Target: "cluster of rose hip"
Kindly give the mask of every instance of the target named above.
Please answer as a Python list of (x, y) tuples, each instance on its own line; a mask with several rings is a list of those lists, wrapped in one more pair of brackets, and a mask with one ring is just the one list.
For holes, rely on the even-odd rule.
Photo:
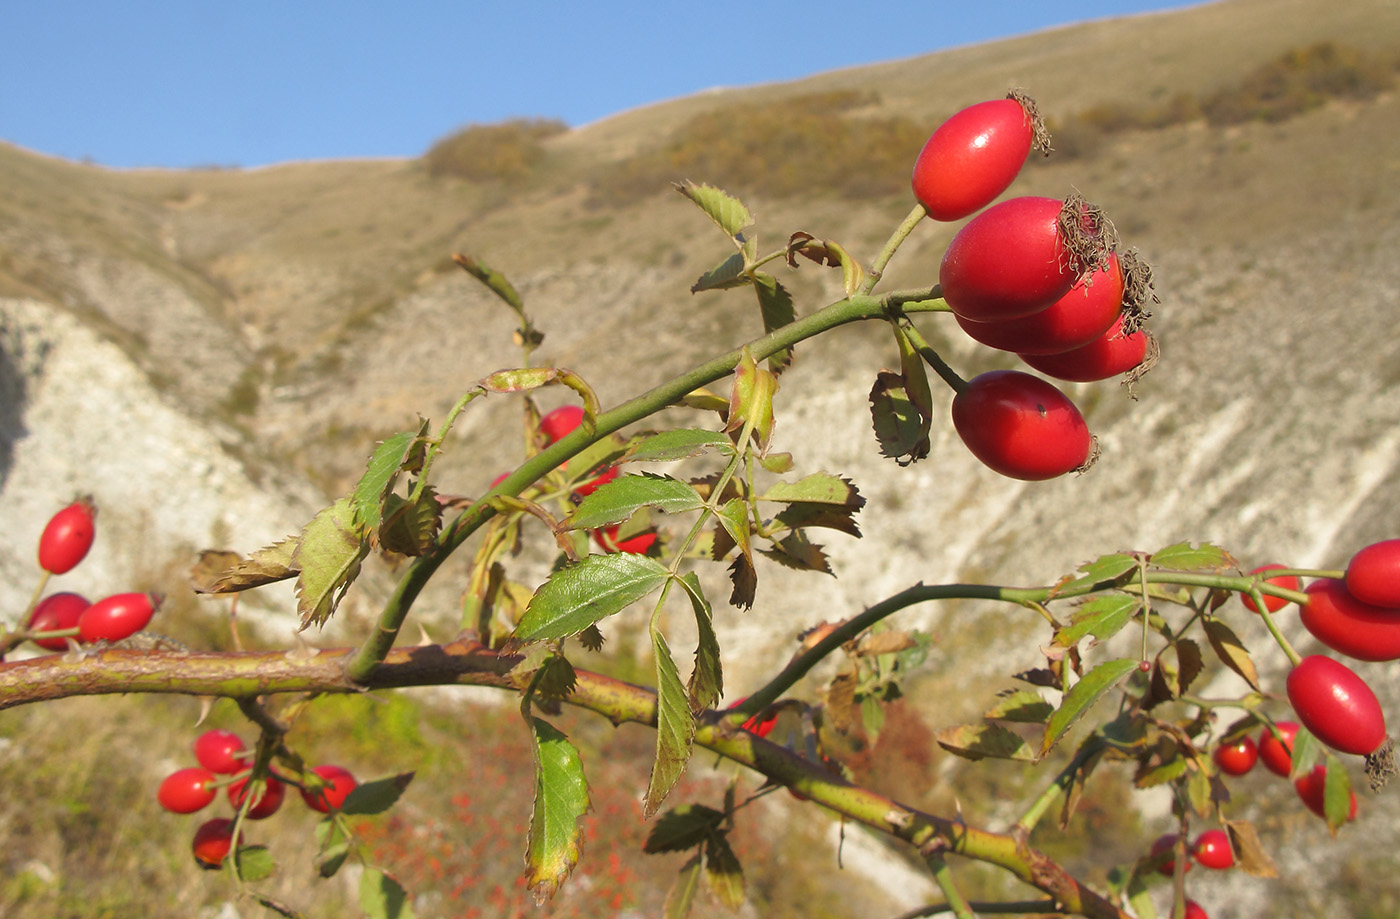
[[(645, 555), (657, 542), (658, 534), (653, 528), (619, 539), (623, 524), (618, 524), (590, 531), (595, 542), (607, 553), (622, 552)], [(568, 405), (553, 410), (545, 414), (540, 420), (538, 429), (543, 438), (545, 447), (552, 444), (581, 426), (585, 412), (580, 406)], [(579, 499), (591, 494), (603, 485), (616, 479), (620, 474), (618, 466), (608, 466), (598, 471), (597, 475), (572, 485), (571, 494)], [(508, 473), (502, 473), (490, 484), (493, 488), (503, 480)], [(568, 475), (567, 462), (561, 470)]]
[[(73, 592), (59, 592), (48, 596), (36, 603), (27, 619), (27, 637), (40, 647), (52, 651), (68, 650), (70, 640), (82, 644), (123, 641), (145, 628), (160, 605), (161, 597), (149, 593), (129, 592), (112, 595), (93, 603)], [(38, 561), (43, 573), (39, 594), (50, 576), (68, 573), (85, 558), (94, 542), (96, 507), (90, 497), (82, 497), (56, 513), (48, 522), (39, 539)]]
[[(1151, 297), (1150, 269), (1131, 251), (1120, 253), (1114, 225), (1074, 193), (1063, 201), (1044, 197), (1016, 197), (986, 208), (957, 233), (943, 256), (939, 276), (941, 295), (963, 330), (978, 342), (1019, 355), (1028, 366), (1056, 379), (1078, 382), (1100, 381), (1125, 372), (1134, 378), (1155, 361), (1156, 343), (1141, 326), (1146, 300)], [(1095, 454), (1095, 441), (1077, 407), (1056, 386), (1029, 373), (1003, 370), (984, 373), (969, 381), (953, 380), (952, 422), (961, 439), (981, 462), (1003, 475), (1026, 480), (1043, 480), (1088, 467)], [(1011, 184), (1034, 147), (1049, 153), (1048, 137), (1031, 100), (1017, 91), (1005, 99), (978, 103), (953, 115), (933, 133), (917, 159), (913, 173), (913, 192), (931, 219), (956, 221), (985, 208)]]
[(180, 769), (167, 776), (158, 788), (157, 800), (165, 810), (179, 814), (191, 814), (202, 810), (213, 802), (222, 788), (235, 812), (235, 818), (219, 817), (207, 820), (196, 829), (192, 843), (192, 851), (198, 864), (211, 869), (219, 867), (233, 847), (237, 814), (241, 811), (245, 819), (258, 820), (268, 818), (279, 810), (285, 798), (288, 784), (295, 786), (308, 807), (323, 814), (338, 810), (358, 783), (350, 771), (338, 765), (319, 765), (307, 770), (298, 783), (283, 775), (271, 774), (258, 793), (256, 787), (250, 792), (252, 753), (237, 734), (226, 730), (214, 729), (202, 733), (193, 743), (193, 752), (199, 765)]

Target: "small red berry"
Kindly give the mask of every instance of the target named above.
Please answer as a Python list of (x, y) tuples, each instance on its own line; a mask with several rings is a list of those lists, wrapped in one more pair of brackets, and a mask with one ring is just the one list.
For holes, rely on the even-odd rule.
[(1194, 901), (1188, 899), (1185, 904), (1184, 919), (1209, 919), (1208, 915), (1204, 909)]
[(64, 574), (76, 566), (87, 554), (94, 540), (96, 508), (91, 498), (85, 496), (59, 511), (49, 520), (40, 538), (38, 550), (39, 566), (52, 574)]
[(625, 539), (617, 539), (621, 527), (618, 525), (591, 531), (595, 541), (606, 553), (620, 552), (636, 554), (646, 554), (658, 539), (656, 531), (647, 530)]
[[(1315, 814), (1325, 819), (1325, 785), (1327, 766), (1319, 763), (1311, 772), (1304, 775), (1295, 781), (1295, 789), (1302, 802)], [(1351, 791), (1349, 811), (1347, 821), (1354, 820), (1357, 813), (1357, 802), (1355, 793)]]
[(132, 592), (110, 596), (91, 605), (82, 614), (78, 622), (79, 640), (85, 643), (92, 643), (103, 640), (115, 642), (129, 637), (144, 628), (150, 621), (162, 600), (155, 594)]
[(313, 791), (309, 790), (309, 786), (301, 789), (300, 793), (307, 806), (316, 811), (324, 813), (340, 808), (350, 793), (358, 786), (358, 782), (350, 771), (340, 766), (327, 764), (313, 767), (310, 771), (320, 778), (325, 784)]
[[(775, 727), (778, 717), (777, 712), (759, 720), (763, 712), (759, 712), (754, 715), (744, 722), (742, 728), (761, 737), (767, 737)], [(736, 708), (745, 702), (748, 697), (744, 696), (735, 701), (729, 708)]]
[(1347, 588), (1357, 599), (1374, 606), (1400, 608), (1400, 539), (1390, 539), (1367, 546), (1355, 554), (1347, 566), (1345, 577)]
[(1218, 870), (1228, 869), (1234, 865), (1235, 858), (1228, 834), (1224, 830), (1213, 829), (1203, 832), (1197, 839), (1194, 851), (1196, 861), (1205, 867)]
[(193, 748), (196, 759), (203, 767), (217, 774), (235, 774), (251, 766), (251, 759), (237, 754), (246, 749), (243, 740), (235, 733), (220, 729), (212, 729), (201, 734), (194, 743)]
[(580, 497), (586, 497), (602, 486), (618, 478), (620, 474), (620, 469), (614, 466), (606, 469), (596, 476), (577, 485), (573, 489), (574, 493)]
[(1214, 759), (1221, 770), (1229, 775), (1240, 776), (1250, 772), (1259, 758), (1258, 747), (1253, 739), (1246, 735), (1230, 743), (1219, 746), (1214, 753)]
[(233, 820), (226, 818), (214, 818), (203, 823), (196, 831), (193, 838), (192, 848), (195, 859), (202, 867), (215, 868), (220, 866), (233, 847)]
[(581, 425), (585, 414), (582, 407), (571, 405), (555, 409), (542, 417), (539, 426), (539, 430), (544, 436), (546, 445), (553, 444)]
[[(1297, 591), (1301, 589), (1300, 580), (1295, 576), (1283, 576), (1265, 579), (1265, 583), (1278, 587)], [(1261, 594), (1266, 610), (1271, 613), (1279, 611), (1291, 601), (1266, 594)], [(1272, 570), (1281, 570), (1287, 567), (1281, 564), (1268, 564), (1254, 569), (1249, 573), (1253, 575)], [(1246, 608), (1256, 613), (1260, 612), (1250, 595), (1242, 594), (1241, 599)]]
[[(55, 631), (76, 628), (81, 616), (91, 605), (87, 599), (75, 593), (61, 592), (47, 597), (36, 606), (30, 618), (28, 627), (32, 631)], [(35, 639), (35, 644), (49, 651), (66, 651), (68, 646), (66, 638)]]
[(1282, 739), (1278, 737), (1266, 726), (1261, 733), (1257, 745), (1259, 758), (1268, 770), (1280, 776), (1287, 777), (1291, 770), (1291, 756), (1294, 740), (1301, 725), (1291, 721), (1275, 722), (1274, 727)]
[(159, 804), (165, 809), (173, 813), (184, 814), (193, 813), (203, 808), (213, 801), (217, 794), (213, 784), (216, 780), (215, 775), (209, 770), (199, 767), (188, 767), (174, 772), (164, 779), (158, 789), (157, 798)]
[[(285, 797), (285, 785), (273, 775), (267, 778), (265, 787), (257, 799), (248, 809), (247, 817), (251, 819), (263, 819), (270, 816), (279, 809)], [(228, 784), (228, 799), (235, 809), (241, 808), (248, 793), (248, 779), (246, 775)]]

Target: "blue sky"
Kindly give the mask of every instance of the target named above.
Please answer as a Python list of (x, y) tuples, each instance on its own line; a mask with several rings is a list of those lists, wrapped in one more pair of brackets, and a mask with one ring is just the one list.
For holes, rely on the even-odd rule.
[(126, 0), (0, 0), (0, 139), (48, 154), (118, 167), (252, 166), (299, 159), (415, 156), (457, 127), (518, 116), (557, 117), (575, 127), (633, 107), (711, 88), (795, 79), (835, 68), (906, 57), (1082, 20), (1191, 5), (1181, 0), (1011, 0), (769, 3), (719, 0), (698, 4), (500, 0), (490, 3), (407, 0), (399, 2), (264, 0)]

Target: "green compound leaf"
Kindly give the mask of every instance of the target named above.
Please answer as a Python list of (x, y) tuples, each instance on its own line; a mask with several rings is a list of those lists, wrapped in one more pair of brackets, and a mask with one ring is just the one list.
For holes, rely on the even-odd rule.
[(360, 909), (371, 919), (413, 919), (414, 915), (409, 896), (397, 879), (377, 868), (366, 866), (362, 873), (359, 888)]
[(341, 813), (348, 815), (375, 815), (386, 812), (396, 803), (416, 775), (412, 771), (383, 779), (366, 782), (358, 785), (345, 799), (340, 809)]
[(400, 473), (416, 471), (421, 468), (429, 426), (427, 420), (420, 417), (420, 424), (416, 431), (400, 432), (382, 441), (371, 456), (365, 471), (352, 494), (355, 525), (371, 532), (379, 527), (385, 502)]
[(1036, 758), (1034, 752), (1023, 738), (1003, 726), (989, 723), (950, 726), (937, 731), (935, 736), (939, 745), (950, 752), (967, 759), (975, 761), (988, 757), (1033, 762)]
[(823, 473), (816, 473), (805, 477), (795, 482), (777, 482), (757, 498), (761, 501), (798, 503), (813, 503), (855, 509), (863, 507), (866, 501), (849, 479), (840, 476)]
[(726, 816), (723, 812), (698, 804), (685, 804), (669, 810), (657, 820), (644, 845), (643, 851), (649, 854), (682, 851), (698, 847), (706, 841), (710, 833), (718, 829)]
[(740, 200), (720, 189), (709, 185), (698, 185), (688, 182), (674, 185), (677, 191), (688, 198), (710, 217), (721, 230), (731, 237), (738, 238), (743, 230), (753, 223), (753, 219), (749, 211)]
[[(752, 278), (758, 298), (764, 326), (765, 333), (771, 332), (794, 321), (797, 318), (792, 296), (774, 277), (757, 271)], [(768, 359), (768, 368), (776, 374), (781, 372), (792, 364), (793, 352), (791, 348), (785, 348), (774, 353)]]
[(695, 722), (688, 696), (664, 637), (659, 630), (653, 628), (651, 634), (657, 674), (657, 735), (656, 756), (644, 802), (644, 816), (648, 818), (654, 815), (687, 766), (692, 750)]
[(195, 590), (201, 593), (225, 593), (241, 591), (288, 579), (297, 575), (300, 571), (292, 562), (300, 540), (294, 537), (289, 537), (274, 544), (260, 549), (223, 571), (206, 584), (197, 584)]
[(591, 555), (555, 573), (533, 596), (515, 631), (515, 639), (521, 642), (546, 641), (570, 636), (626, 608), (660, 587), (669, 578), (669, 572), (663, 565), (647, 556), (630, 553), (616, 553), (605, 555)]
[(317, 514), (303, 530), (290, 563), (299, 570), (296, 588), (302, 631), (312, 624), (321, 625), (330, 618), (350, 585), (358, 575), (369, 546), (354, 521), (354, 512), (349, 498), (343, 498)]
[(1181, 543), (1167, 547), (1152, 554), (1150, 561), (1154, 567), (1175, 570), (1200, 570), (1205, 569), (1220, 570), (1236, 566), (1235, 560), (1222, 548), (1209, 544), (1193, 546), (1188, 543)]
[(714, 630), (711, 605), (705, 597), (698, 576), (693, 572), (687, 572), (678, 579), (690, 598), (697, 622), (698, 640), (694, 665), (687, 689), (691, 702), (692, 711), (697, 712), (713, 707), (723, 694), (723, 683), (719, 644)]
[(1061, 647), (1074, 647), (1086, 634), (1091, 634), (1100, 640), (1105, 640), (1120, 631), (1132, 618), (1141, 606), (1141, 599), (1123, 594), (1108, 594), (1095, 597), (1078, 608), (1071, 619), (1071, 624), (1059, 630), (1053, 642)]
[(624, 458), (628, 461), (645, 462), (673, 462), (695, 457), (712, 450), (717, 450), (732, 454), (735, 450), (728, 438), (717, 432), (700, 429), (679, 429), (647, 436), (628, 448)]
[(573, 869), (580, 856), (582, 831), (578, 821), (590, 808), (589, 791), (578, 752), (564, 734), (542, 719), (530, 718), (533, 730), (536, 767), (535, 795), (526, 856), (526, 883), (534, 892), (537, 902), (541, 904), (551, 897)]
[(1075, 723), (1102, 697), (1139, 665), (1135, 659), (1120, 659), (1103, 663), (1086, 674), (1065, 695), (1060, 706), (1049, 719), (1039, 755), (1042, 759)]
[(667, 513), (683, 513), (704, 507), (704, 501), (692, 486), (668, 476), (644, 473), (625, 475), (603, 485), (587, 496), (568, 517), (568, 527), (572, 529), (592, 529), (625, 521), (643, 507), (653, 507)]

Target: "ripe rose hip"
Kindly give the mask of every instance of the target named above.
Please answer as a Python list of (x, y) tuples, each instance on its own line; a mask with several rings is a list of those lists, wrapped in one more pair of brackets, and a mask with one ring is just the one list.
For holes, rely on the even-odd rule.
[(217, 774), (234, 774), (242, 771), (252, 765), (249, 757), (237, 755), (246, 748), (243, 740), (235, 733), (220, 729), (212, 729), (201, 734), (194, 742), (193, 751), (198, 762), (205, 768)]
[(301, 796), (309, 808), (325, 814), (341, 807), (348, 796), (359, 784), (349, 770), (336, 765), (326, 764), (313, 767), (310, 771), (326, 783), (313, 791), (304, 788), (300, 789)]
[(1094, 446), (1087, 424), (1071, 400), (1050, 383), (1018, 371), (989, 371), (974, 378), (954, 397), (951, 414), (956, 431), (970, 451), (987, 467), (1007, 477), (1033, 481), (1052, 478), (1085, 467)]
[(581, 424), (585, 414), (582, 407), (570, 405), (555, 409), (543, 416), (540, 421), (539, 429), (545, 438), (546, 445), (553, 444), (571, 432)]
[[(1325, 819), (1325, 784), (1327, 765), (1319, 764), (1310, 772), (1297, 779), (1294, 784), (1296, 793), (1308, 809), (1318, 816)], [(1355, 820), (1357, 812), (1357, 800), (1354, 792), (1350, 792), (1350, 803), (1347, 821)]]
[(590, 531), (596, 543), (608, 553), (619, 552), (635, 554), (646, 554), (657, 540), (658, 535), (655, 531), (647, 530), (624, 539), (618, 540), (621, 524)]
[(1294, 740), (1301, 725), (1291, 721), (1279, 721), (1274, 724), (1282, 740), (1266, 727), (1261, 732), (1257, 746), (1260, 759), (1268, 770), (1280, 776), (1287, 777), (1291, 770), (1291, 756)]
[(1103, 265), (1112, 249), (1111, 226), (1074, 195), (1065, 201), (1038, 197), (1013, 198), (990, 207), (967, 223), (950, 242), (940, 266), (940, 285), (943, 298), (954, 313), (974, 321), (989, 322), (1008, 320), (1039, 312), (1066, 294), (1082, 274)]
[(1197, 839), (1194, 850), (1195, 860), (1205, 867), (1218, 870), (1228, 869), (1234, 865), (1235, 859), (1228, 834), (1224, 830), (1213, 829), (1203, 832)]
[(1184, 919), (1209, 919), (1207, 912), (1199, 904), (1192, 900), (1187, 900), (1185, 904)]
[(215, 868), (220, 866), (233, 847), (233, 820), (226, 818), (214, 818), (202, 824), (196, 831), (193, 838), (192, 849), (195, 858), (202, 867)]
[(1155, 340), (1145, 328), (1126, 335), (1122, 331), (1121, 316), (1107, 331), (1087, 344), (1077, 348), (1055, 354), (1036, 354), (1018, 351), (1018, 356), (1030, 367), (1056, 379), (1072, 382), (1095, 382), (1150, 366), (1149, 355), (1155, 347)]
[(1338, 751), (1364, 756), (1376, 751), (1386, 740), (1385, 720), (1379, 701), (1368, 685), (1346, 665), (1322, 655), (1309, 655), (1292, 668), (1286, 680), (1287, 695), (1302, 724), (1323, 743)]
[[(266, 780), (266, 785), (262, 792), (249, 808), (246, 816), (251, 819), (263, 819), (272, 815), (279, 809), (285, 797), (286, 786), (273, 775)], [(229, 801), (235, 809), (241, 808), (248, 793), (249, 778), (245, 775), (230, 783), (227, 788)]]
[(619, 467), (613, 466), (604, 470), (598, 475), (575, 486), (572, 492), (581, 497), (586, 497), (602, 486), (618, 478), (620, 471)]
[[(87, 599), (75, 593), (61, 592), (47, 597), (36, 606), (30, 618), (28, 627), (32, 631), (55, 631), (76, 628), (83, 612), (91, 605)], [(66, 638), (35, 639), (35, 644), (49, 651), (66, 651), (68, 646)]]
[[(748, 719), (742, 724), (742, 728), (761, 737), (767, 737), (775, 727), (778, 717), (776, 713), (760, 720), (760, 716), (764, 713), (759, 712)], [(744, 696), (735, 701), (729, 708), (736, 708), (745, 702), (748, 697)]]
[(943, 221), (956, 220), (969, 215), (990, 203), (1009, 186), (1021, 169), (1041, 128), (1032, 101), (1014, 94), (1005, 99), (982, 102), (959, 111), (937, 128), (920, 152), (913, 170), (912, 185), (914, 193), (933, 219)]
[(193, 813), (203, 808), (213, 801), (217, 794), (213, 784), (216, 780), (215, 774), (201, 767), (188, 767), (172, 773), (163, 780), (157, 792), (158, 803), (165, 809), (173, 813), (184, 814)]
[(40, 567), (52, 574), (63, 574), (75, 567), (87, 554), (94, 540), (96, 508), (91, 498), (85, 496), (59, 511), (49, 520), (39, 540), (38, 557)]
[[(1297, 591), (1301, 589), (1300, 580), (1295, 576), (1283, 576), (1266, 579), (1264, 583), (1283, 588)], [(1291, 601), (1281, 598), (1262, 593), (1265, 609), (1271, 613), (1279, 611)], [(1251, 570), (1250, 574), (1254, 575), (1273, 570), (1281, 570), (1287, 567), (1281, 564), (1267, 564)], [(1256, 613), (1260, 612), (1252, 597), (1246, 594), (1241, 594), (1242, 601), (1246, 608)]]
[(114, 642), (127, 638), (144, 628), (150, 621), (161, 600), (157, 595), (145, 593), (133, 592), (110, 596), (91, 605), (81, 614), (78, 624), (80, 642), (91, 643), (104, 640)]
[(1396, 614), (1400, 617), (1400, 539), (1390, 539), (1367, 546), (1355, 554), (1347, 566), (1345, 577), (1346, 585), (1351, 594), (1361, 601), (1376, 606), (1396, 609)]
[(1109, 264), (1078, 280), (1066, 294), (1044, 309), (1020, 318), (988, 322), (977, 322), (954, 314), (955, 319), (964, 332), (980, 343), (1004, 351), (1038, 355), (1056, 354), (1084, 347), (1106, 333), (1116, 323), (1122, 307), (1124, 287), (1122, 271), (1116, 254), (1109, 254)]
[[(1150, 855), (1155, 858), (1165, 855), (1173, 851), (1180, 837), (1176, 834), (1167, 834), (1158, 838), (1151, 847)], [(1161, 874), (1169, 876), (1173, 875), (1175, 870), (1175, 861), (1174, 856), (1159, 864), (1156, 870)], [(1186, 861), (1184, 871), (1190, 871), (1193, 863)]]
[(1306, 589), (1309, 599), (1300, 610), (1300, 623), (1320, 642), (1335, 651), (1358, 660), (1371, 661), (1388, 661), (1400, 659), (1400, 610), (1371, 605), (1354, 597), (1343, 580), (1324, 578), (1313, 581)]
[(1221, 770), (1227, 774), (1237, 776), (1244, 775), (1251, 771), (1259, 757), (1258, 749), (1253, 739), (1246, 735), (1230, 743), (1221, 745), (1214, 751), (1214, 759)]

